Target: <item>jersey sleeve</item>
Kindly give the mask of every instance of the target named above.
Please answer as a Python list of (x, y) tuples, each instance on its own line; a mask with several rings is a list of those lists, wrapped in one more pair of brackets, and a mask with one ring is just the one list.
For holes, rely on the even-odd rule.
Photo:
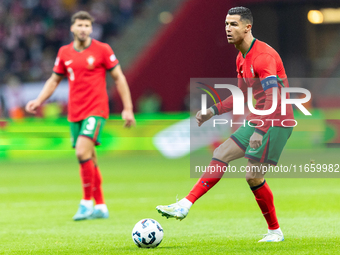
[[(278, 89), (277, 72), (277, 64), (275, 58), (269, 54), (260, 54), (256, 59), (254, 63), (254, 70), (257, 74), (260, 79), (262, 87), (265, 93), (265, 102), (263, 110), (267, 110), (271, 108), (273, 103), (273, 98), (275, 92), (276, 94), (279, 106), (281, 103), (281, 99), (280, 90)], [(275, 110), (272, 114), (266, 115), (262, 115), (260, 119), (263, 121), (264, 125), (255, 127), (255, 132), (259, 133), (259, 134), (263, 135), (267, 132), (270, 127), (270, 122), (264, 119), (274, 119), (276, 112)], [(272, 89), (276, 87), (276, 90)]]
[(59, 49), (58, 54), (55, 61), (53, 69), (53, 72), (59, 75), (66, 75), (66, 69), (63, 58), (62, 57), (62, 51), (63, 50)]
[(105, 44), (104, 51), (104, 65), (107, 70), (112, 70), (113, 68), (119, 64), (119, 62), (114, 53), (111, 47), (107, 44)]

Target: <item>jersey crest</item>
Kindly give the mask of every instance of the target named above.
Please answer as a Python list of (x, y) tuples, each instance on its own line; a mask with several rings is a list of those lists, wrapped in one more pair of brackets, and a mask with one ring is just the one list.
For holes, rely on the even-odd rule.
[(87, 59), (88, 66), (86, 67), (89, 69), (94, 69), (94, 65), (95, 59), (93, 56), (89, 56)]

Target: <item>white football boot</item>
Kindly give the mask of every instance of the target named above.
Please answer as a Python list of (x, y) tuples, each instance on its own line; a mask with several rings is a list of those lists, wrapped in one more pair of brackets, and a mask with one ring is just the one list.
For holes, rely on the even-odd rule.
[(284, 241), (284, 237), (282, 233), (281, 231), (281, 233), (273, 232), (269, 231), (268, 233), (264, 235), (264, 237), (260, 240), (257, 242), (279, 242)]
[(176, 203), (164, 206), (160, 205), (156, 207), (157, 211), (162, 214), (162, 216), (166, 217), (167, 218), (175, 218), (181, 220), (183, 220), (187, 215), (189, 211), (189, 208), (182, 206), (177, 202)]
[(93, 212), (93, 208), (92, 201), (89, 202), (92, 202), (86, 205), (81, 201), (81, 203), (79, 205), (78, 211), (76, 213), (73, 217), (73, 220), (77, 221), (89, 219), (90, 216)]

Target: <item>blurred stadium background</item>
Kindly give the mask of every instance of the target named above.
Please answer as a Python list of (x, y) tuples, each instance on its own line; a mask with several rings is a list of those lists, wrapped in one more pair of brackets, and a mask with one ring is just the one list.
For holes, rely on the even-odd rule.
[[(50, 76), (58, 48), (73, 40), (69, 30), (71, 14), (78, 10), (87, 10), (96, 18), (93, 37), (108, 43), (112, 46), (121, 64), (130, 86), (139, 124), (129, 134), (122, 133), (116, 120), (122, 106), (112, 82), (108, 77), (108, 89), (112, 119), (108, 124), (115, 127), (106, 128), (106, 149), (129, 150), (142, 149), (168, 151), (178, 147), (159, 148), (152, 138), (160, 131), (189, 116), (189, 89), (190, 77), (235, 77), (235, 57), (237, 52), (232, 45), (228, 45), (223, 27), (226, 12), (231, 6), (244, 5), (251, 8), (255, 21), (253, 31), (254, 36), (274, 47), (281, 55), (289, 78), (303, 78), (291, 86), (305, 87), (311, 91), (312, 99), (306, 106), (313, 112), (313, 117), (302, 121), (289, 145), (307, 148), (311, 146), (324, 147), (336, 147), (340, 142), (339, 82), (340, 70), (339, 29), (340, 5), (338, 1), (324, 0), (297, 1), (241, 0), (230, 1), (178, 0), (171, 1), (153, 0), (56, 0), (1, 0), (0, 5), (0, 132), (0, 158), (11, 158), (26, 154), (30, 151), (49, 150), (70, 150), (68, 138), (68, 126), (65, 120), (68, 89), (66, 79), (61, 83), (56, 92), (34, 118), (23, 111), (27, 101), (36, 97), (45, 81)], [(178, 137), (189, 137), (182, 124)], [(140, 144), (141, 138), (145, 143)], [(164, 144), (163, 140), (156, 140)]]

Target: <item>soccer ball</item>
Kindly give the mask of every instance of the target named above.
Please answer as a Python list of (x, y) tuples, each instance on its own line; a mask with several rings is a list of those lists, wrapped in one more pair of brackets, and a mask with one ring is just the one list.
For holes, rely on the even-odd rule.
[(144, 219), (140, 221), (134, 226), (134, 227), (132, 231), (132, 238), (134, 242), (138, 247), (143, 248), (153, 248), (158, 246), (161, 242), (163, 238), (163, 230), (161, 226), (156, 220), (150, 219)]

